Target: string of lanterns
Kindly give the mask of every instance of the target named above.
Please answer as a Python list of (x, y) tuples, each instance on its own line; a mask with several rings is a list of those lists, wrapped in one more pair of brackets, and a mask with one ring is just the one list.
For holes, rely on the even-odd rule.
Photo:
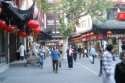
[[(27, 24), (28, 28), (32, 30), (33, 32), (38, 33), (42, 31), (40, 25), (38, 21), (36, 20), (30, 19), (32, 20), (29, 20)], [(0, 29), (5, 31), (6, 32), (12, 32), (16, 29), (17, 29), (17, 26), (15, 25), (9, 25), (11, 24), (7, 25), (6, 21), (2, 20), (0, 20)], [(22, 37), (26, 37), (27, 35), (27, 33), (25, 31), (17, 30), (18, 32), (18, 35)]]

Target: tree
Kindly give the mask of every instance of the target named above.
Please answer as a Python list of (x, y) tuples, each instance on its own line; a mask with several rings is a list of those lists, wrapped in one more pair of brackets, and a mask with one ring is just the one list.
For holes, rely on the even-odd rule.
[(62, 3), (59, 4), (62, 6), (59, 6), (59, 10), (64, 10), (62, 11), (68, 15), (70, 19), (73, 19), (79, 17), (80, 14), (84, 12), (86, 13), (82, 15), (84, 15), (89, 14), (93, 16), (100, 16), (103, 12), (104, 11), (108, 8), (112, 7), (114, 4), (110, 1), (112, 0), (62, 0)]
[(49, 9), (49, 3), (45, 0), (36, 0), (36, 2), (39, 8), (40, 9), (45, 12), (47, 12)]
[[(65, 49), (68, 47), (65, 47), (69, 45), (66, 45), (68, 41), (68, 38), (70, 35), (74, 30), (75, 26), (78, 22), (78, 20), (80, 17), (88, 14), (92, 16), (94, 21), (95, 19), (96, 21), (99, 20), (101, 21), (106, 19), (104, 15), (107, 8), (111, 8), (114, 4), (110, 1), (112, 0), (62, 0), (62, 1), (59, 5), (61, 6), (58, 6), (58, 9), (56, 6), (55, 10), (56, 8), (59, 12), (60, 10), (64, 13), (64, 17), (63, 15), (60, 22), (60, 32), (63, 36), (65, 40), (63, 41), (65, 41), (64, 44), (64, 49), (65, 51), (63, 52), (67, 51)], [(67, 23), (63, 21), (66, 17), (68, 21)]]
[[(63, 36), (65, 41), (68, 42), (68, 38), (70, 35), (74, 30), (76, 23), (78, 23), (78, 20), (80, 17), (88, 14), (92, 16), (94, 20), (105, 20), (105, 18), (104, 14), (107, 8), (109, 8), (113, 6), (114, 4), (110, 1), (112, 0), (63, 0), (58, 4), (49, 6), (47, 2), (45, 1), (47, 0), (37, 0), (42, 2), (40, 3), (38, 2), (41, 7), (42, 5), (41, 9), (45, 10), (45, 11), (49, 9), (50, 10), (51, 10), (55, 13), (60, 13), (58, 12), (63, 11), (61, 12), (65, 14), (62, 16), (61, 15), (60, 22), (60, 32)], [(66, 19), (69, 21), (65, 22), (65, 20)], [(65, 48), (64, 48), (65, 50), (67, 49)], [(66, 44), (68, 44), (67, 42)]]
[[(67, 33), (62, 33), (67, 31), (65, 30), (67, 29), (67, 30), (69, 29), (70, 30), (69, 27), (71, 28), (75, 28), (75, 27), (76, 22), (77, 24), (78, 22), (79, 17), (89, 14), (90, 15), (93, 17), (93, 20), (101, 20), (101, 21), (106, 19), (104, 15), (107, 8), (110, 8), (115, 4), (110, 1), (112, 0), (62, 0), (60, 4), (59, 3), (58, 7), (56, 7), (53, 9), (57, 11), (55, 12), (60, 11), (61, 11), (65, 14), (67, 15), (64, 17), (63, 15), (61, 19), (64, 18), (67, 18), (68, 20), (68, 24), (70, 25), (65, 26), (64, 27), (65, 23), (60, 22), (61, 25), (64, 25), (59, 27), (61, 27), (61, 31), (60, 31), (63, 35), (65, 39), (66, 37), (65, 38), (66, 34)], [(73, 26), (71, 27), (70, 24), (72, 25), (75, 25)], [(67, 36), (71, 35), (69, 34), (67, 34)], [(68, 33), (71, 32), (73, 31), (70, 31)], [(66, 29), (64, 29), (62, 28), (66, 28)]]

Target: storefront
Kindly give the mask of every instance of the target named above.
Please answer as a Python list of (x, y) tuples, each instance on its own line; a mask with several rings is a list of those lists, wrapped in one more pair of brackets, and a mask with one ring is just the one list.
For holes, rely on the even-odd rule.
[(6, 71), (4, 70), (8, 69), (8, 57), (7, 50), (8, 52), (7, 47), (7, 39), (6, 41), (7, 37), (6, 35), (8, 35), (4, 32), (0, 30), (0, 73)]
[[(27, 4), (29, 0), (21, 0), (19, 1), (26, 2), (24, 3), (20, 6), (20, 9), (14, 5), (16, 0), (12, 0), (8, 1), (1, 0), (0, 3), (0, 10), (1, 8), (0, 15), (0, 19), (1, 23), (2, 23), (7, 26), (3, 27), (4, 26), (0, 25), (0, 73), (5, 70), (8, 66), (9, 63), (18, 59), (17, 54), (16, 56), (16, 52), (18, 48), (18, 44), (21, 42), (22, 42), (21, 40), (25, 41), (27, 39), (25, 38), (21, 39), (20, 37), (25, 36), (27, 36), (24, 34), (30, 32), (28, 27), (27, 26), (27, 21), (28, 23), (29, 19), (32, 19), (33, 17), (34, 8), (35, 2), (32, 0), (30, 0), (31, 5)], [(25, 7), (22, 5), (26, 5)], [(17, 0), (18, 2), (19, 0)]]

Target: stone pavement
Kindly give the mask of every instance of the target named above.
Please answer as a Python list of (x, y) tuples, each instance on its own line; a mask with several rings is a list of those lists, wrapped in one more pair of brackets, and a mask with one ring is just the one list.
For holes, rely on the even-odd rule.
[(24, 65), (12, 65), (7, 72), (4, 73), (0, 75), (1, 80), (0, 83), (101, 83), (101, 77), (98, 77), (99, 65), (99, 61), (100, 60), (96, 59), (95, 64), (91, 64), (87, 58), (82, 59), (75, 62), (74, 64), (74, 68), (72, 69), (67, 68), (67, 61), (65, 60), (62, 61), (62, 68), (60, 68), (58, 73), (57, 74), (52, 72), (52, 70), (51, 59), (49, 58), (45, 61), (44, 68), (42, 69), (37, 65), (30, 65), (27, 67), (22, 66)]

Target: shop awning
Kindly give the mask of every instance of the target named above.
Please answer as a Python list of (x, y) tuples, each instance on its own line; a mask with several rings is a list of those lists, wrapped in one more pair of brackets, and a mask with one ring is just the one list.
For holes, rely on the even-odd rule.
[(110, 30), (111, 31), (118, 33), (124, 33), (125, 31), (125, 21), (111, 20), (106, 20), (108, 21), (98, 23), (94, 23), (93, 26), (93, 27), (92, 31), (97, 32), (105, 32)]
[(112, 20), (109, 20), (105, 21), (105, 22), (98, 25), (100, 27), (98, 28), (105, 29), (125, 29), (125, 21)]
[(34, 10), (35, 1), (34, 1), (32, 6), (30, 6), (32, 7), (26, 10), (21, 10), (17, 8), (12, 6), (11, 4), (6, 2), (7, 1), (0, 1), (3, 9), (2, 15), (1, 13), (0, 18), (1, 19), (5, 20), (8, 24), (10, 24), (17, 25), (19, 28), (24, 26), (25, 24), (26, 23), (28, 22), (26, 21), (30, 19), (33, 18), (33, 14)]
[(48, 40), (52, 39), (52, 37), (49, 33), (45, 32), (40, 32), (39, 37), (38, 35), (38, 40)]

